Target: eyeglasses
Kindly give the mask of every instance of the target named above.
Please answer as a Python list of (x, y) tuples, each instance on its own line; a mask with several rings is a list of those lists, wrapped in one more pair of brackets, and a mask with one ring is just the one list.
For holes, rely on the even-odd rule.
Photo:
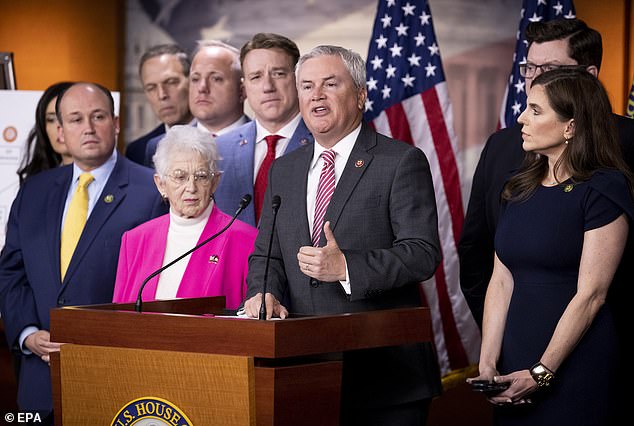
[(181, 169), (174, 169), (171, 173), (167, 175), (173, 183), (180, 186), (184, 185), (189, 182), (191, 176), (193, 176), (194, 182), (195, 184), (199, 184), (203, 186), (209, 186), (213, 177), (219, 175), (219, 173), (207, 171), (208, 170), (198, 170), (191, 174)]
[(520, 76), (528, 78), (533, 78), (536, 74), (538, 68), (541, 72), (545, 72), (557, 69), (570, 69), (577, 68), (582, 69), (586, 67), (583, 65), (570, 65), (548, 64), (543, 64), (539, 65), (528, 62), (526, 63), (520, 63), (519, 66)]

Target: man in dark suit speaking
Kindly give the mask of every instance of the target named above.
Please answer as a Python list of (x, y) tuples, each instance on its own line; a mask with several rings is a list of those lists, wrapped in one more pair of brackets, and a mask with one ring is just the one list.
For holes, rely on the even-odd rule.
[[(428, 160), (419, 149), (376, 133), (361, 121), (366, 97), (364, 61), (355, 52), (335, 46), (319, 46), (300, 58), (296, 71), (301, 115), (317, 143), (302, 147), (276, 160), (271, 167), (257, 241), (249, 265), (246, 313), (257, 318), (262, 297), (262, 285), (270, 234), (274, 231), (266, 298), (267, 314), (284, 318), (290, 313), (327, 314), (420, 306), (418, 283), (434, 274), (440, 259), (436, 206)], [(344, 355), (343, 365), (342, 424), (405, 425), (425, 423), (431, 398), (441, 393), (440, 376), (432, 344), (415, 345), (359, 351)], [(281, 196), (276, 229), (272, 230), (272, 197)]]
[(9, 346), (21, 355), (18, 403), (21, 410), (37, 412), (49, 422), (52, 409), (51, 384), (48, 362), (50, 353), (59, 350), (60, 344), (49, 339), (50, 309), (70, 305), (111, 302), (122, 233), (166, 211), (153, 184), (153, 172), (126, 159), (114, 151), (120, 123), (114, 113), (114, 103), (110, 92), (102, 86), (90, 83), (76, 83), (59, 95), (56, 106), (60, 126), (59, 135), (73, 157), (74, 164), (45, 171), (25, 181), (12, 205), (7, 227), (6, 243), (0, 256), (0, 309)]

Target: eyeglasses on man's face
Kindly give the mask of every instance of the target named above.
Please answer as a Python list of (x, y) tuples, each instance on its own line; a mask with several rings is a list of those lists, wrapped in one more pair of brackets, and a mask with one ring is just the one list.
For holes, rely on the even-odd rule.
[(542, 73), (545, 72), (557, 69), (563, 69), (570, 68), (568, 69), (581, 68), (586, 68), (581, 65), (565, 65), (548, 63), (539, 65), (528, 62), (525, 63), (520, 63), (519, 66), (520, 76), (527, 78), (533, 78), (536, 74), (538, 69), (540, 69)]
[(184, 170), (180, 169), (176, 169), (167, 175), (173, 183), (180, 186), (185, 184), (189, 182), (191, 176), (193, 176), (194, 184), (199, 184), (203, 186), (208, 186), (211, 182), (212, 178), (218, 174), (218, 173), (207, 171), (209, 170), (198, 170), (193, 173), (190, 173)]

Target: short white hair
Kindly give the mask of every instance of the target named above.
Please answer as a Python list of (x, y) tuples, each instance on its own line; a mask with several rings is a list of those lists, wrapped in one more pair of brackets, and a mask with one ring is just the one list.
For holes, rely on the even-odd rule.
[(159, 141), (156, 152), (153, 157), (153, 160), (157, 174), (162, 178), (167, 175), (170, 167), (170, 163), (174, 153), (186, 151), (199, 153), (208, 164), (209, 171), (213, 173), (219, 173), (218, 164), (219, 157), (217, 148), (214, 137), (209, 133), (203, 131), (191, 125), (174, 125), (168, 130), (163, 138)]

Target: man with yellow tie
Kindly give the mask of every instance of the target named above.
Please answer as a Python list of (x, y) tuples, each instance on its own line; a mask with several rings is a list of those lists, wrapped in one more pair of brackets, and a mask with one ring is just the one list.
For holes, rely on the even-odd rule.
[(154, 186), (152, 170), (132, 163), (115, 150), (119, 127), (118, 117), (114, 115), (114, 104), (111, 94), (106, 88), (94, 83), (76, 83), (58, 96), (56, 107), (59, 124), (59, 135), (73, 157), (75, 164), (42, 172), (25, 182), (13, 203), (7, 227), (6, 242), (0, 257), (0, 311), (9, 344), (21, 357), (18, 403), (21, 410), (41, 413), (49, 421), (52, 410), (50, 374), (48, 364), (50, 353), (59, 350), (60, 343), (50, 341), (49, 326), (49, 309), (56, 307), (110, 302), (112, 296), (121, 237), (124, 232), (150, 219), (165, 213), (166, 208)]

